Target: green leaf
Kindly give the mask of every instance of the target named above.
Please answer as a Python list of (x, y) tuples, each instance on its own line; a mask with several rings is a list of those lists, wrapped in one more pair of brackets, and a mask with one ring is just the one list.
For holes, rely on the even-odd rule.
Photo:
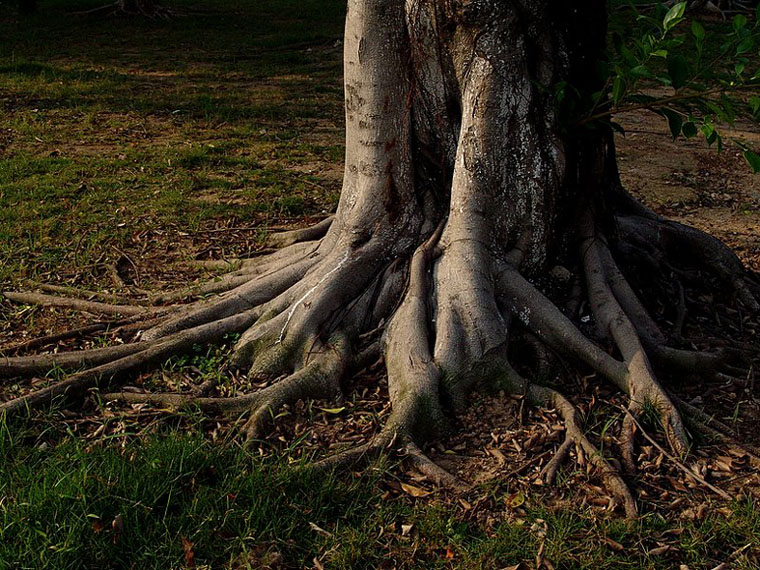
[(743, 154), (745, 159), (753, 171), (754, 174), (760, 172), (760, 155), (757, 154), (750, 150), (746, 150)]
[(736, 118), (736, 111), (735, 111), (733, 99), (724, 93), (720, 98), (720, 103), (723, 109), (723, 119), (727, 122), (733, 126)]
[(742, 15), (743, 14), (739, 14), (734, 17), (733, 22), (733, 27), (736, 32), (738, 32), (746, 27), (748, 21), (746, 16)]
[(749, 100), (749, 104), (752, 111), (753, 115), (756, 115), (760, 109), (760, 97), (756, 96), (752, 96)]
[(714, 127), (708, 123), (704, 123), (700, 129), (708, 145), (712, 145), (715, 141), (717, 137)]
[(661, 114), (667, 119), (670, 130), (674, 140), (681, 134), (683, 123), (683, 119), (682, 115), (677, 112), (670, 109), (662, 109)]
[(688, 139), (695, 137), (698, 133), (698, 129), (693, 121), (688, 121), (683, 124), (682, 131), (683, 135)]
[(687, 2), (679, 2), (670, 9), (665, 16), (663, 22), (663, 27), (665, 31), (669, 31), (680, 22), (683, 18), (686, 8)]
[(635, 77), (644, 77), (649, 78), (653, 77), (652, 71), (644, 65), (638, 65), (630, 70), (631, 75)]
[(736, 55), (740, 55), (749, 52), (754, 46), (754, 41), (752, 36), (746, 36), (737, 46), (736, 51)]
[(677, 55), (668, 58), (668, 71), (674, 88), (678, 89), (684, 86), (687, 82), (690, 71), (689, 63), (685, 56)]
[(624, 94), (625, 90), (625, 82), (622, 77), (616, 76), (613, 81), (612, 96), (613, 102), (616, 104), (621, 100)]
[(693, 20), (691, 28), (692, 33), (699, 44), (701, 45), (704, 39), (706, 34), (704, 26), (697, 20)]

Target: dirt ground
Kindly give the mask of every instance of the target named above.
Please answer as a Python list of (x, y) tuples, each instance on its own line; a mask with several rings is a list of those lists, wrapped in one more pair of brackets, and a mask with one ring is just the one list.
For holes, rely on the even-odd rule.
[[(673, 141), (665, 123), (645, 111), (616, 117), (626, 131), (626, 137), (619, 136), (617, 143), (622, 183), (631, 191), (641, 198), (658, 213), (712, 234), (728, 244), (749, 267), (760, 271), (760, 175), (753, 174), (738, 149), (729, 145), (720, 153), (706, 145), (702, 139)], [(726, 139), (739, 138), (754, 147), (760, 146), (760, 132), (757, 125), (737, 124), (736, 128), (725, 130)]]

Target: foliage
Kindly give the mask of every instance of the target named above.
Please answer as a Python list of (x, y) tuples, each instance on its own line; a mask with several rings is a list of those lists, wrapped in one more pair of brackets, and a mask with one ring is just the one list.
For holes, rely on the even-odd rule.
[[(760, 5), (753, 25), (744, 14), (736, 14), (729, 24), (712, 24), (708, 26), (686, 14), (687, 2), (679, 2), (668, 9), (660, 2), (650, 11), (628, 2), (629, 14), (615, 15), (612, 22), (611, 47), (607, 60), (601, 63), (600, 73), (605, 78), (602, 89), (595, 93), (586, 95), (574, 92), (566, 85), (558, 86), (558, 98), (570, 101), (578, 124), (591, 126), (599, 122), (608, 123), (613, 115), (640, 109), (652, 110), (666, 120), (674, 139), (682, 136), (687, 139), (701, 136), (709, 145), (721, 150), (727, 138), (722, 131), (722, 125), (733, 126), (737, 118), (760, 119), (760, 98), (751, 91), (760, 87), (760, 63), (757, 56), (760, 43)], [(754, 172), (760, 172), (760, 156), (739, 139), (728, 139), (742, 150), (745, 158)], [(622, 131), (620, 124), (611, 122), (612, 127)]]

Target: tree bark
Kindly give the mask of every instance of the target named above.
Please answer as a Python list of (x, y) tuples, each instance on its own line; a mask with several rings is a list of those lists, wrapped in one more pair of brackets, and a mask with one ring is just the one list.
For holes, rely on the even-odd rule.
[[(250, 410), (246, 434), (258, 438), (278, 408), (302, 398), (338, 398), (341, 378), (385, 354), (392, 412), (385, 427), (371, 442), (330, 460), (331, 465), (354, 460), (397, 443), (409, 446), (416, 461), (425, 461), (416, 446), (443, 430), (450, 410), (461, 409), (473, 389), (502, 389), (525, 395), (534, 404), (555, 406), (567, 423), (567, 441), (546, 473), (549, 480), (573, 443), (583, 449), (629, 516), (635, 513), (635, 501), (620, 477), (586, 438), (572, 404), (560, 393), (514, 371), (523, 356), (510, 353), (510, 341), (529, 336), (543, 350), (563, 354), (605, 378), (630, 397), (630, 406), (620, 432), (622, 463), (635, 470), (634, 439), (636, 419), (647, 407), (656, 410), (672, 449), (681, 454), (688, 447), (679, 412), (655, 376), (655, 364), (720, 372), (724, 355), (695, 354), (667, 347), (667, 338), (621, 270), (632, 258), (672, 259), (699, 269), (735, 291), (747, 308), (757, 310), (758, 282), (723, 244), (697, 231), (663, 219), (636, 202), (619, 184), (612, 132), (607, 125), (581, 128), (568, 125), (557, 107), (554, 86), (564, 82), (581, 92), (592, 93), (601, 87), (595, 65), (606, 44), (606, 4), (601, 0), (555, 2), (548, 0), (349, 0), (344, 43), (346, 131), (346, 167), (341, 198), (333, 221), (279, 238), (278, 242), (291, 244), (272, 256), (247, 262), (212, 286), (164, 296), (173, 300), (213, 291), (219, 296), (191, 304), (143, 332), (136, 350), (88, 351), (81, 359), (54, 357), (56, 366), (95, 365), (40, 393), (0, 405), (11, 412), (63, 395), (81, 395), (89, 387), (116, 383), (124, 373), (155, 363), (201, 339), (211, 341), (231, 332), (241, 333), (231, 363), (253, 378), (280, 378), (265, 390), (233, 398), (196, 398), (188, 394), (114, 394), (115, 398), (181, 405), (193, 402), (213, 412)], [(41, 360), (23, 356), (0, 365), (0, 375), (39, 368)], [(563, 309), (580, 296), (587, 302), (595, 330), (580, 325), (577, 311)]]

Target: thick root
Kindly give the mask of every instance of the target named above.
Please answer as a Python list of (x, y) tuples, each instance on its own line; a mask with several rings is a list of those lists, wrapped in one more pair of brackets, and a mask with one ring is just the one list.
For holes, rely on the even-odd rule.
[(645, 216), (639, 215), (619, 216), (615, 219), (620, 233), (619, 241), (626, 243), (640, 244), (645, 248), (657, 247), (668, 257), (704, 270), (713, 275), (733, 291), (747, 308), (756, 313), (760, 308), (760, 278), (746, 269), (733, 252), (718, 239), (688, 226), (652, 214)]
[(334, 343), (320, 348), (321, 352), (309, 364), (292, 374), (257, 393), (255, 401), (250, 410), (250, 417), (241, 430), (249, 441), (261, 438), (267, 428), (285, 405), (291, 405), (300, 400), (313, 399), (321, 399), (334, 400), (342, 398), (340, 383), (348, 366), (347, 339), (337, 339)]
[(74, 369), (91, 367), (100, 365), (143, 351), (148, 347), (148, 343), (134, 343), (104, 348), (49, 354), (15, 357), (0, 357), (0, 378), (30, 376), (46, 373), (53, 369), (66, 371)]

